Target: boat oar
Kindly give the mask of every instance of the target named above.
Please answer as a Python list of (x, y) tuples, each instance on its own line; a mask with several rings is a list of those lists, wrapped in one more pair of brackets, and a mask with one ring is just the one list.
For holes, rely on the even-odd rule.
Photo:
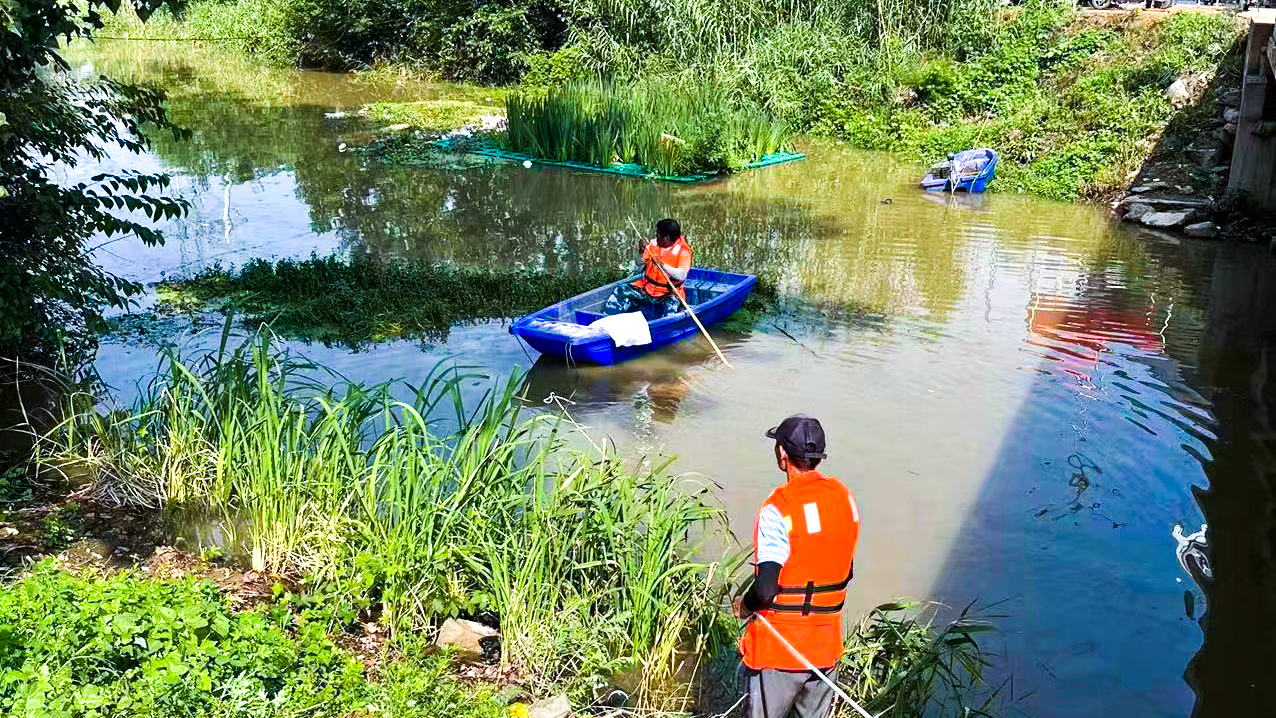
[(751, 617), (761, 622), (780, 642), (790, 653), (794, 657), (829, 687), (850, 706), (864, 718), (876, 718), (856, 702), (839, 686), (815, 666), (803, 655), (761, 614), (755, 613)]
[(707, 339), (723, 363), (729, 368), (733, 368), (720, 349), (683, 296), (678, 291), (669, 275), (659, 261), (652, 259), (651, 261), (661, 272), (670, 288), (670, 290), (688, 313), (705, 338)]

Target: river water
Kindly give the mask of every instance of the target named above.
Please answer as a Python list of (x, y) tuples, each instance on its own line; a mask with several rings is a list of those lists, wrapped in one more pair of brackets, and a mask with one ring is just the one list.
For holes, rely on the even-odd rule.
[[(987, 641), (1014, 678), (1004, 693), (1016, 708), (1035, 716), (1212, 714), (1223, 706), (1270, 705), (1271, 628), (1253, 622), (1253, 612), (1270, 609), (1276, 527), (1272, 506), (1273, 449), (1267, 413), (1276, 269), (1269, 251), (1140, 234), (1111, 222), (1103, 208), (997, 194), (978, 197), (923, 195), (912, 186), (918, 169), (885, 156), (812, 143), (807, 159), (692, 188), (499, 163), (389, 170), (338, 148), (364, 132), (357, 122), (325, 116), (379, 98), (448, 96), (461, 90), (392, 80), (377, 83), (318, 73), (276, 74), (268, 99), (233, 88), (234, 62), (115, 51), (88, 59), (99, 69), (173, 88), (177, 116), (196, 131), (191, 144), (161, 141), (154, 153), (106, 163), (175, 173), (177, 190), (196, 205), (190, 218), (164, 225), (169, 243), (158, 249), (116, 241), (97, 253), (107, 268), (143, 282), (251, 258), (353, 252), (566, 271), (630, 263), (635, 231), (666, 215), (680, 219), (701, 264), (758, 273), (795, 299), (784, 313), (714, 332), (735, 369), (722, 366), (702, 339), (614, 368), (572, 368), (537, 358), (495, 321), (455, 327), (443, 343), (402, 342), (352, 349), (296, 345), (304, 354), (357, 380), (420, 379), (441, 359), (499, 372), (528, 368), (526, 395), (533, 404), (557, 395), (571, 415), (630, 453), (670, 453), (679, 469), (715, 480), (737, 534), (747, 541), (756, 507), (780, 479), (762, 432), (787, 414), (801, 411), (822, 419), (829, 438), (827, 471), (843, 478), (858, 496), (864, 522), (849, 603), (856, 614), (899, 595), (963, 605), (996, 602), (1003, 632)], [(124, 398), (155, 363), (155, 349), (143, 341), (108, 340), (100, 352), (97, 368)], [(1216, 584), (1205, 594), (1179, 566), (1171, 533), (1176, 522), (1192, 532), (1209, 522)], [(208, 343), (211, 330), (182, 342)]]

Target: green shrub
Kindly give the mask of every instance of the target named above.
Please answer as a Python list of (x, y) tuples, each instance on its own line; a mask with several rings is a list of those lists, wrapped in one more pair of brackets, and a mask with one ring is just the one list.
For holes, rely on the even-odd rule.
[(529, 54), (525, 59), (527, 71), (520, 80), (520, 85), (527, 89), (546, 89), (589, 80), (595, 78), (595, 70), (590, 66), (586, 52), (580, 44), (567, 44), (556, 51)]
[(539, 49), (534, 29), (523, 7), (516, 6), (504, 7), (482, 4), (472, 15), (444, 30), (438, 61), (444, 77), (450, 80), (469, 81), (496, 84), (515, 82), (523, 73), (527, 65), (527, 58)]
[(195, 580), (157, 581), (130, 572), (105, 579), (64, 573), (50, 560), (37, 565), (32, 573), (0, 592), (0, 712), (32, 718), (86, 718), (119, 714), (147, 718), (271, 718), (282, 715), (343, 716), (373, 714), (426, 718), (444, 715), (471, 718), (503, 718), (505, 711), (489, 685), (459, 683), (451, 674), (446, 654), (430, 656), (410, 641), (403, 659), (385, 662), (376, 684), (365, 680), (362, 664), (325, 637), (324, 624), (292, 616), (279, 605), (244, 614), (231, 611), (224, 595), (212, 584)]

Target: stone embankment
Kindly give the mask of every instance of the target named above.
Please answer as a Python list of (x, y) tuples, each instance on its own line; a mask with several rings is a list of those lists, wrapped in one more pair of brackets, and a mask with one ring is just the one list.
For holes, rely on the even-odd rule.
[(1127, 193), (1113, 203), (1114, 214), (1124, 220), (1157, 230), (1173, 230), (1191, 237), (1216, 238), (1226, 234), (1220, 228), (1219, 205), (1229, 172), (1241, 98), (1240, 90), (1232, 88), (1210, 89), (1210, 76), (1196, 75), (1176, 81), (1166, 92), (1176, 109), (1203, 102), (1216, 104), (1217, 111), (1213, 118), (1204, 124), (1194, 141), (1184, 149), (1171, 153), (1154, 153), (1135, 177)]

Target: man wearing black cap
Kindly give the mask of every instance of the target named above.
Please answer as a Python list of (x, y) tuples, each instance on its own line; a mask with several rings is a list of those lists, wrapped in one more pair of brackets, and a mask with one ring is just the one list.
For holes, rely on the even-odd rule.
[(791, 416), (765, 434), (775, 441), (774, 451), (778, 468), (787, 475), (787, 483), (774, 490), (759, 512), (755, 526), (755, 579), (745, 595), (735, 601), (736, 614), (744, 620), (759, 615), (767, 620), (750, 620), (740, 643), (742, 659), (748, 672), (750, 718), (785, 718), (792, 709), (801, 718), (827, 718), (832, 704), (832, 690), (807, 668), (807, 662), (832, 677), (843, 651), (841, 617), (847, 586), (853, 574), (853, 558), (859, 531), (859, 509), (852, 494), (838, 479), (824, 476), (815, 469), (825, 456), (825, 434), (818, 420), (802, 415)]

